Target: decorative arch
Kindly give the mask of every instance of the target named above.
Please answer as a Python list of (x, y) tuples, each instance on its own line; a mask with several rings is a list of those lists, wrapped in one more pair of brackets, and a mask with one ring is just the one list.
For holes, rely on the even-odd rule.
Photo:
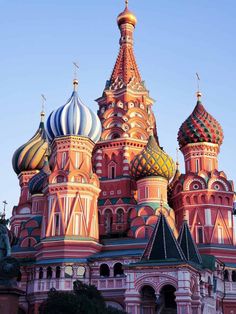
[(150, 226), (142, 226), (138, 228), (135, 233), (135, 238), (150, 238), (153, 232), (153, 228)]
[(138, 212), (138, 216), (150, 216), (154, 214), (154, 210), (150, 207), (149, 206), (145, 206), (141, 208), (140, 208)]
[(124, 209), (120, 207), (120, 209), (119, 207), (116, 211), (116, 222), (119, 223), (124, 223)]

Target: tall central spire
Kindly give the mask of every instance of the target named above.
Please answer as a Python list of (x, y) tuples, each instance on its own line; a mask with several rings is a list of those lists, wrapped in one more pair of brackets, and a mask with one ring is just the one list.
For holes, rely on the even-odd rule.
[(137, 21), (136, 17), (128, 8), (128, 1), (126, 1), (126, 6), (123, 12), (118, 15), (117, 22), (121, 33), (120, 42), (120, 49), (112, 74), (110, 80), (110, 86), (112, 89), (118, 86), (126, 86), (130, 83), (141, 83), (142, 81), (135, 59), (133, 49), (133, 34)]

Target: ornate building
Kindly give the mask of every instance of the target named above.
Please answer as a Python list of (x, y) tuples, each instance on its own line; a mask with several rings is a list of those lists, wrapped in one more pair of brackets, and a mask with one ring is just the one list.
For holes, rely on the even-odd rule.
[(125, 10), (119, 15), (117, 20), (120, 31), (120, 50), (111, 77), (107, 82), (101, 97), (97, 99), (99, 108), (97, 115), (82, 102), (77, 94), (78, 80), (73, 80), (73, 92), (66, 104), (53, 111), (44, 126), (44, 111), (38, 130), (28, 142), (17, 149), (13, 157), (13, 168), (18, 176), (21, 191), (18, 205), (13, 208), (11, 227), (18, 240), (13, 249), (13, 254), (21, 263), (21, 273), (18, 279), (19, 285), (26, 293), (20, 300), (21, 313), (37, 313), (51, 288), (64, 291), (71, 291), (76, 278), (98, 287), (108, 304), (134, 314), (175, 313), (189, 314), (212, 313), (236, 313), (236, 249), (235, 245), (236, 223), (233, 208), (234, 188), (224, 172), (218, 170), (218, 153), (223, 140), (222, 126), (206, 111), (201, 101), (201, 93), (197, 94), (197, 104), (193, 112), (181, 126), (178, 135), (179, 146), (185, 160), (185, 173), (181, 174), (173, 159), (160, 146), (155, 119), (152, 109), (153, 102), (138, 70), (133, 51), (133, 35), (137, 20), (126, 4)]

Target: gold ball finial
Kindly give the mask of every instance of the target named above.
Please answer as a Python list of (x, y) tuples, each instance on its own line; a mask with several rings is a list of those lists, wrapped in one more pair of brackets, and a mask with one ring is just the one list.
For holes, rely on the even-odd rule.
[(78, 87), (78, 80), (76, 79), (73, 80), (74, 91), (77, 91)]
[(40, 114), (41, 118), (41, 122), (44, 122), (45, 112), (42, 110)]
[(134, 26), (132, 27), (135, 27), (137, 23), (137, 19), (135, 15), (128, 9), (128, 0), (125, 0), (125, 10), (123, 12), (118, 15), (117, 20), (118, 25), (120, 28), (120, 25), (125, 24), (130, 24)]
[(198, 92), (196, 93), (198, 101), (200, 101), (201, 97), (202, 97), (202, 93), (200, 91), (196, 91)]

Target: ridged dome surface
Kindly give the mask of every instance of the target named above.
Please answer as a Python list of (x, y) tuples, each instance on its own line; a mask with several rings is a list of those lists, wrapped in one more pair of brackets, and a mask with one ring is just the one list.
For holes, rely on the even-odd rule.
[(172, 158), (165, 153), (158, 145), (154, 136), (150, 136), (148, 142), (146, 146), (141, 153), (134, 158), (131, 164), (131, 176), (137, 180), (150, 176), (160, 176), (170, 180), (173, 176), (175, 172), (175, 164)]
[(33, 176), (28, 183), (29, 191), (31, 194), (32, 195), (40, 193), (42, 193), (42, 191), (45, 185), (45, 182), (50, 173), (50, 170), (48, 160), (49, 159), (45, 158), (44, 165), (40, 172)]
[(17, 149), (14, 154), (12, 159), (12, 163), (14, 171), (18, 174), (19, 174), (23, 171), (41, 170), (44, 164), (44, 158), (46, 153), (48, 149), (48, 143), (46, 138), (46, 134), (43, 121), (42, 123), (41, 121), (38, 129), (33, 137), (26, 143)]
[(118, 15), (117, 20), (118, 26), (120, 26), (122, 24), (128, 23), (133, 25), (135, 28), (135, 26), (137, 23), (137, 19), (135, 15), (126, 7), (124, 11)]
[(78, 96), (77, 92), (75, 89), (67, 103), (51, 113), (48, 118), (46, 126), (47, 130), (47, 134), (51, 142), (55, 137), (71, 135), (85, 136), (89, 138), (96, 143), (100, 139), (101, 133), (101, 125), (100, 121), (98, 117), (94, 112), (84, 105)]
[(189, 117), (184, 121), (179, 130), (178, 135), (178, 140), (180, 148), (181, 148), (190, 143), (208, 142), (216, 144), (221, 145), (223, 141), (223, 131), (221, 126), (218, 121), (209, 114), (205, 109), (200, 100), (198, 100), (196, 105), (193, 111)]

